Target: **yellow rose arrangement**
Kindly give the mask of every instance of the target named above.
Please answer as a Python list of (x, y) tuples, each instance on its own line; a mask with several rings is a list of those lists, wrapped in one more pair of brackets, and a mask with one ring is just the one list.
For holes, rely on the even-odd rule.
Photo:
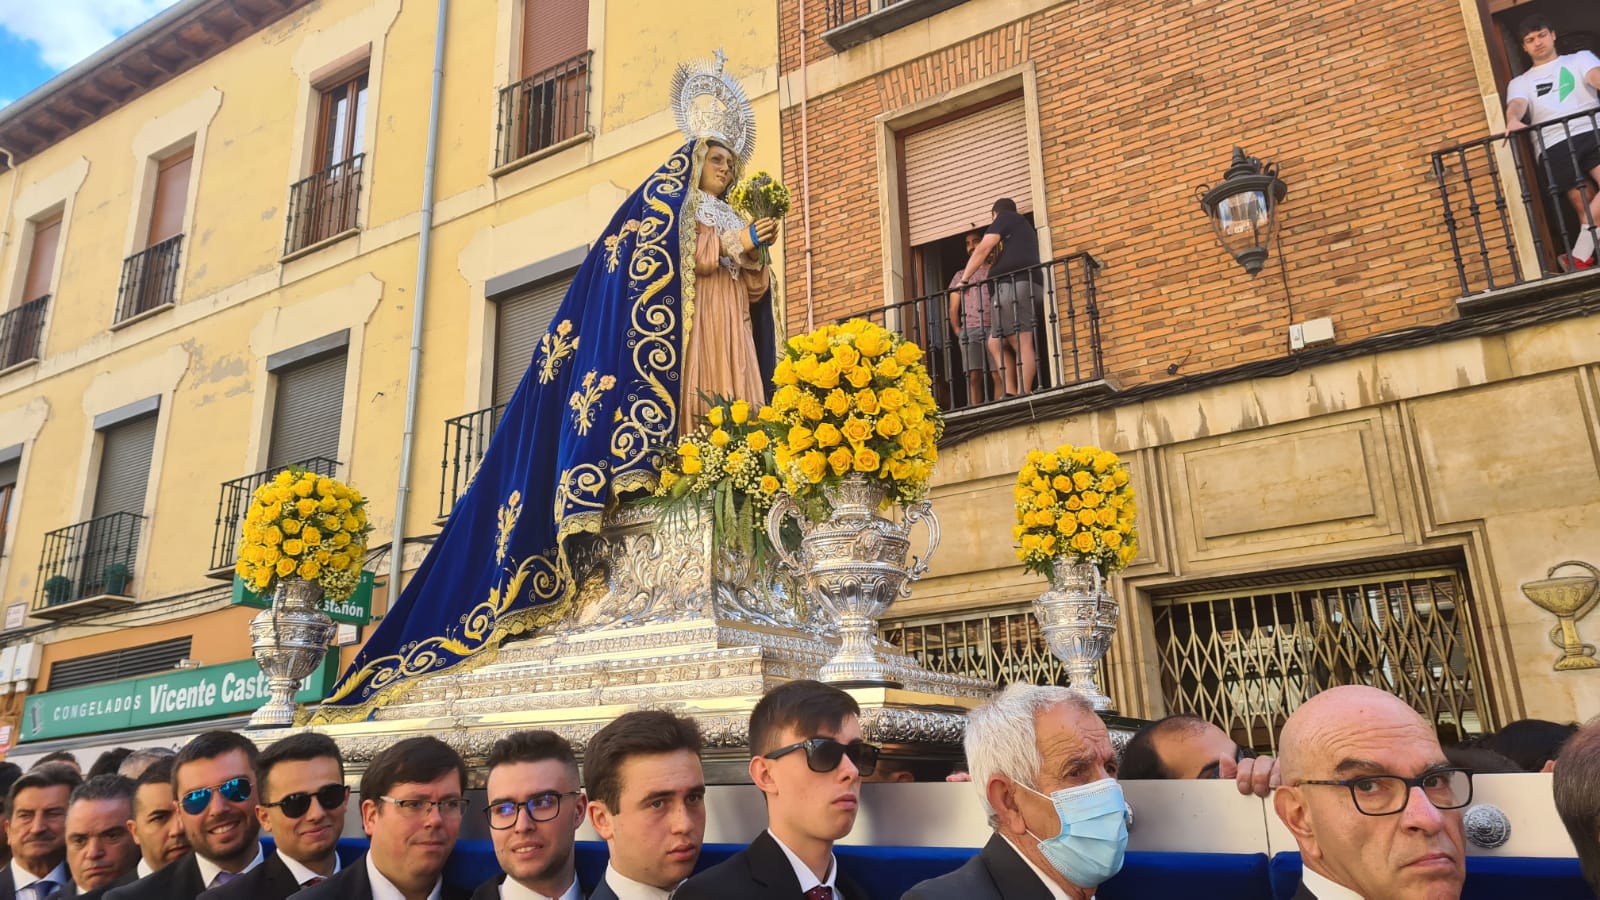
[(830, 325), (790, 340), (774, 374), (775, 391), (770, 409), (761, 412), (779, 426), (775, 459), (784, 477), (785, 489), (803, 502), (818, 498), (820, 485), (833, 484), (854, 473), (882, 482), (892, 500), (910, 504), (926, 497), (944, 423), (932, 391), (921, 348), (876, 324), (857, 318), (840, 325)]
[(1137, 553), (1136, 505), (1128, 471), (1116, 454), (1095, 447), (1064, 444), (1049, 452), (1030, 451), (1018, 475), (1014, 493), (1018, 523), (1013, 528), (1018, 558), (1028, 570), (1050, 577), (1053, 559), (1066, 556), (1081, 562), (1095, 562), (1106, 576), (1127, 566)]
[(664, 451), (655, 501), (666, 517), (686, 516), (692, 507), (709, 504), (714, 538), (721, 546), (761, 559), (769, 549), (765, 527), (766, 514), (783, 485), (775, 456), (774, 426), (748, 401), (712, 397), (713, 406), (697, 419), (695, 430), (681, 438), (675, 446)]
[(369, 528), (365, 510), (366, 500), (359, 492), (338, 481), (292, 466), (257, 488), (247, 510), (235, 572), (250, 590), (263, 594), (270, 593), (281, 580), (295, 578), (320, 584), (327, 598), (337, 602), (346, 599), (356, 587), (365, 561)]

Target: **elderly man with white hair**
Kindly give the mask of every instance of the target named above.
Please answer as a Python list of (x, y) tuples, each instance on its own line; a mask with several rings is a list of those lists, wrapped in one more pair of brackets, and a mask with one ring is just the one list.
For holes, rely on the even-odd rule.
[(995, 833), (978, 855), (954, 872), (920, 883), (905, 894), (903, 900), (1089, 900), (1098, 886), (1121, 870), (1127, 839), (1127, 807), (1115, 778), (1116, 756), (1105, 726), (1085, 700), (1063, 688), (1013, 684), (970, 714), (964, 744), (971, 776)]

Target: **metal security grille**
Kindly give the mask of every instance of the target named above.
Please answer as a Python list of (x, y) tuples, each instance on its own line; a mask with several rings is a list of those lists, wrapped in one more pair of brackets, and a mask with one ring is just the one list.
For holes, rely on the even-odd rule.
[(57, 690), (140, 676), (173, 669), (180, 660), (190, 656), (192, 637), (186, 636), (164, 641), (57, 662), (51, 666), (47, 686), (49, 690)]
[[(1070, 682), (1062, 663), (1052, 655), (1029, 604), (1016, 604), (1000, 608), (969, 612), (960, 617), (925, 617), (886, 622), (880, 631), (884, 640), (906, 652), (931, 671), (976, 677), (1002, 685), (1014, 682), (1065, 686)], [(1110, 653), (1099, 667), (1100, 687), (1109, 694), (1116, 694), (1108, 678)]]
[(522, 292), (496, 300), (496, 329), (493, 404), (498, 407), (509, 403), (530, 364), (540, 340), (546, 335), (570, 285), (570, 277), (563, 276), (543, 282)]
[(1340, 581), (1293, 585), (1258, 594), (1216, 593), (1154, 600), (1153, 612), (1161, 685), (1170, 712), (1194, 714), (1229, 731), (1236, 741), (1264, 750), (1273, 749), (1285, 719), (1316, 692), (1338, 685), (1367, 684), (1395, 693), (1436, 724), (1442, 735), (1462, 738), (1483, 733), (1490, 723), (1481, 673), (1473, 654), (1470, 602), (1459, 571), (1430, 569)]

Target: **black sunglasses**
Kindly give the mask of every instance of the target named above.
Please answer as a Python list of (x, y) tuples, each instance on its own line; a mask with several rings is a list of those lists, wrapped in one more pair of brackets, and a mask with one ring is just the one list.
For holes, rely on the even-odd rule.
[(808, 767), (816, 773), (828, 773), (837, 769), (842, 759), (848, 757), (862, 776), (871, 776), (875, 770), (881, 748), (858, 739), (847, 745), (826, 737), (814, 737), (804, 741), (778, 748), (764, 755), (766, 759), (775, 760), (796, 750), (805, 749)]
[(296, 792), (287, 794), (275, 802), (261, 802), (260, 807), (280, 808), (284, 815), (290, 818), (300, 818), (308, 813), (313, 797), (324, 811), (332, 811), (344, 806), (349, 796), (349, 788), (341, 784), (328, 784), (314, 792)]
[(181, 799), (181, 807), (186, 814), (198, 815), (204, 812), (210, 804), (214, 793), (221, 795), (224, 800), (235, 803), (244, 802), (252, 796), (253, 785), (248, 777), (239, 776), (212, 787), (201, 788), (187, 792)]

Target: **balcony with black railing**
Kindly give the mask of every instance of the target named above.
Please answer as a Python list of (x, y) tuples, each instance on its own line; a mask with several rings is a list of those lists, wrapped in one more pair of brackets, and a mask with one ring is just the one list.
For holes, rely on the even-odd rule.
[(324, 476), (336, 477), (338, 461), (323, 457), (314, 457), (277, 469), (271, 469), (223, 482), (221, 487), (210, 562), (210, 572), (221, 577), (232, 578), (232, 569), (238, 558), (238, 549), (245, 515), (257, 489), (268, 482), (283, 468), (300, 469)]
[[(1581, 161), (1565, 150), (1600, 133), (1600, 109), (1577, 113), (1508, 134), (1489, 135), (1432, 153), (1431, 164), (1442, 208), (1442, 223), (1450, 241), (1451, 260), (1463, 300), (1572, 273), (1599, 272), (1592, 242), (1597, 236), (1594, 191), (1588, 187), (1582, 194), (1587, 201), (1581, 209), (1568, 197), (1570, 186), (1587, 184)], [(1574, 245), (1588, 244), (1588, 259), (1572, 259)]]
[(179, 267), (184, 236), (180, 234), (153, 245), (125, 260), (119, 289), (116, 322), (120, 324), (175, 303)]
[(822, 36), (836, 51), (842, 51), (934, 15), (965, 2), (965, 0), (825, 0), (826, 6), (825, 31)]
[(0, 315), (0, 372), (40, 358), (42, 351), (43, 326), (50, 298), (47, 294)]
[(500, 168), (592, 133), (589, 122), (590, 70), (592, 51), (585, 52), (535, 75), (500, 90), (497, 129), (496, 168)]
[(357, 228), (363, 180), (364, 154), (357, 154), (291, 185), (283, 256), (289, 256), (351, 231)]
[(38, 586), (31, 613), (42, 618), (65, 618), (92, 611), (120, 608), (134, 604), (131, 588), (145, 516), (121, 511), (46, 533), (38, 574)]
[(484, 456), (494, 431), (506, 408), (505, 404), (480, 410), (446, 420), (443, 453), (441, 461), (441, 482), (438, 517), (442, 519), (449, 515), (458, 499), (465, 493)]
[[(949, 290), (853, 314), (843, 318), (862, 318), (879, 323), (923, 348), (936, 399), (946, 414), (993, 407), (1049, 392), (1105, 387), (1095, 276), (1101, 264), (1089, 253), (1075, 253), (967, 287), (959, 297)], [(998, 327), (1014, 317), (1015, 327)], [(1014, 332), (1004, 336), (993, 336), (996, 331)]]

